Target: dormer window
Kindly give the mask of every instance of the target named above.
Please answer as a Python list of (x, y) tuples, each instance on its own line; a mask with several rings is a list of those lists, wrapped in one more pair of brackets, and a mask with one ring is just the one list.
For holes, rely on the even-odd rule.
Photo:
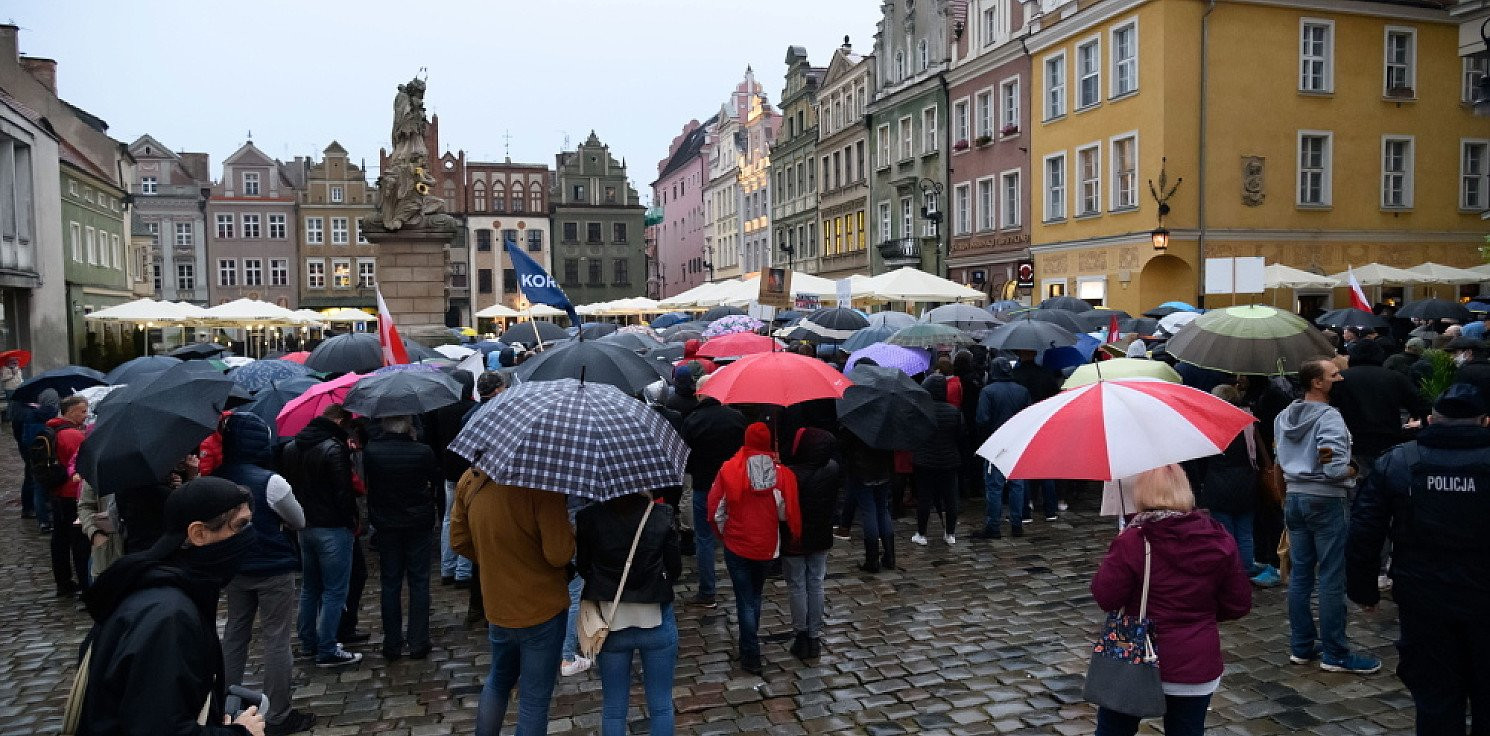
[(244, 196), (258, 196), (260, 193), (260, 176), (258, 172), (244, 172), (242, 175), (242, 187)]

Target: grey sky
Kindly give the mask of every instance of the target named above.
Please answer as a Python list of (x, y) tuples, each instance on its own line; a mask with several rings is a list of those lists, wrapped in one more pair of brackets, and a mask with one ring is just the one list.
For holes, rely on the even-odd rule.
[(804, 45), (814, 65), (825, 65), (846, 33), (859, 53), (869, 53), (880, 6), (878, 0), (755, 0), (746, 4), (704, 0), (550, 0), (546, 2), (388, 2), (141, 0), (0, 0), (0, 18), (19, 25), (21, 53), (57, 59), (61, 97), (109, 121), (113, 137), (128, 142), (146, 131), (174, 149), (210, 152), (215, 177), (224, 158), (242, 144), (251, 129), (256, 145), (274, 157), (315, 156), (333, 139), (375, 168), (378, 148), (387, 145), (394, 87), (428, 66), (427, 109), (440, 115), (442, 148), (465, 149), (470, 159), (501, 160), (505, 133), (510, 133), (512, 160), (552, 164), (568, 133), (573, 146), (593, 129), (629, 167), (643, 198), (669, 143), (689, 118), (705, 119), (723, 103), (750, 63), (774, 105), (780, 100), (787, 45)]

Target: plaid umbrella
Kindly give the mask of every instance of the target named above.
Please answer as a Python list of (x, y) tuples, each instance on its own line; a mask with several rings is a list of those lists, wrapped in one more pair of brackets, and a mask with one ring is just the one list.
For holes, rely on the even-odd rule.
[(260, 360), (231, 370), (229, 376), (236, 384), (251, 392), (256, 392), (268, 387), (275, 382), (310, 376), (315, 372), (304, 365), (284, 360)]
[(519, 384), (486, 404), (448, 446), (497, 483), (551, 491), (599, 501), (681, 483), (689, 448), (664, 417), (612, 386), (569, 379)]

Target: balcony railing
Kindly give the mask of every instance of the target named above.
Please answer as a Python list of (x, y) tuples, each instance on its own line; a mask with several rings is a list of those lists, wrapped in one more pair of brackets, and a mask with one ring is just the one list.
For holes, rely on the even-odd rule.
[(889, 240), (881, 243), (879, 248), (882, 259), (888, 264), (901, 263), (919, 263), (921, 259), (922, 248), (919, 238), (910, 237)]

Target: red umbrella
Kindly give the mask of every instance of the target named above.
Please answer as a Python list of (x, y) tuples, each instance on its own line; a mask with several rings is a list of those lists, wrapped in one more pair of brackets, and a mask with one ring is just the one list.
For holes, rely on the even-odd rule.
[(20, 368), (26, 367), (31, 361), (32, 356), (28, 350), (17, 349), (0, 352), (0, 365), (5, 365), (11, 360), (16, 360)]
[(278, 359), (292, 362), (304, 365), (311, 353), (307, 351), (297, 351), (280, 356)]
[(786, 406), (812, 400), (841, 398), (852, 381), (825, 362), (793, 353), (771, 352), (749, 355), (713, 373), (699, 390), (700, 394), (713, 397), (723, 403), (753, 403)]
[(738, 332), (708, 339), (696, 354), (702, 357), (714, 358), (742, 356), (776, 351), (784, 348), (785, 344), (774, 338), (747, 332)]

